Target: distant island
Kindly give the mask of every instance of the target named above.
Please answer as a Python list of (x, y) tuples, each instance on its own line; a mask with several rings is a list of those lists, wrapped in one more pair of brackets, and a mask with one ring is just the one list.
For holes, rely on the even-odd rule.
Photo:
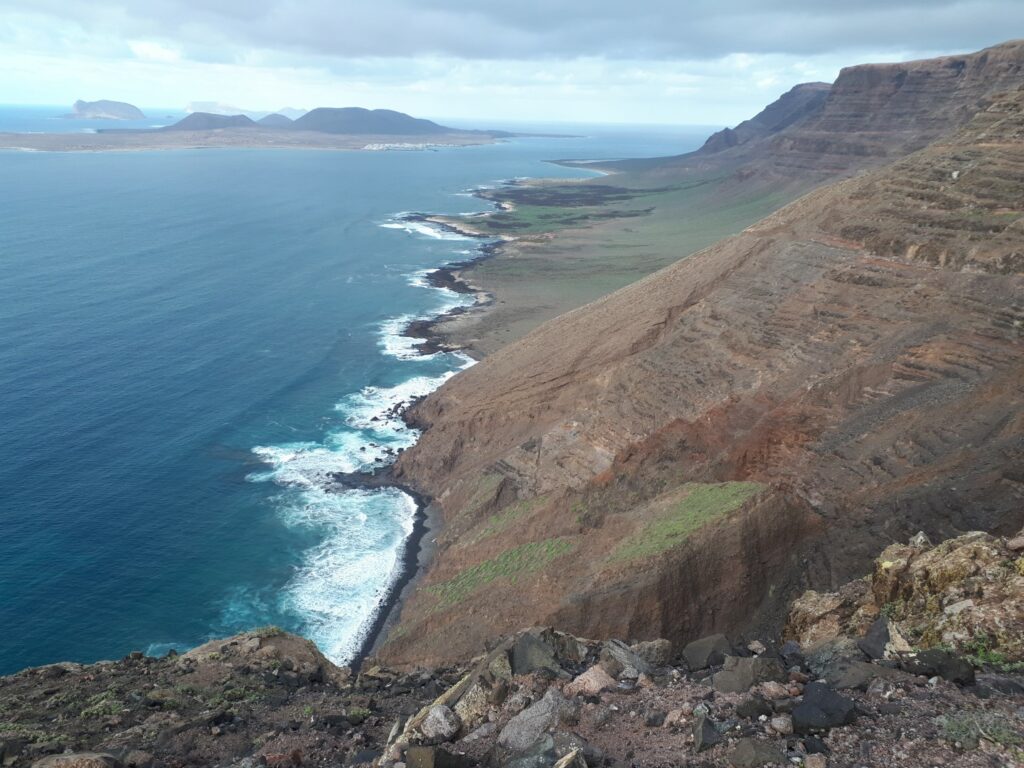
[[(265, 115), (254, 120), (249, 114), (223, 114), (219, 112), (195, 111), (173, 124), (155, 128), (138, 129), (104, 128), (92, 133), (0, 133), (0, 148), (42, 151), (113, 151), (188, 148), (291, 148), (382, 151), (431, 149), (490, 143), (517, 135), (506, 131), (458, 129), (393, 110), (352, 107), (338, 108), (320, 107), (294, 118), (279, 112)], [(76, 102), (74, 115), (125, 119), (145, 117), (133, 105), (104, 101), (95, 103)], [(294, 114), (296, 110), (281, 110)]]
[[(314, 109), (295, 120), (277, 113), (255, 120), (245, 114), (226, 115), (207, 112), (193, 112), (175, 124), (159, 129), (165, 131), (220, 130), (234, 128), (266, 128), (336, 134), (372, 136), (429, 136), (452, 135), (464, 133), (478, 134), (478, 131), (463, 131), (396, 111), (383, 109), (371, 110), (356, 107), (338, 108), (322, 108)], [(505, 132), (491, 131), (486, 133), (491, 136), (512, 135)]]
[(90, 102), (79, 100), (73, 104), (72, 112), (66, 115), (67, 118), (82, 119), (127, 120), (138, 120), (145, 119), (145, 114), (137, 107), (129, 103), (107, 100), (101, 100)]

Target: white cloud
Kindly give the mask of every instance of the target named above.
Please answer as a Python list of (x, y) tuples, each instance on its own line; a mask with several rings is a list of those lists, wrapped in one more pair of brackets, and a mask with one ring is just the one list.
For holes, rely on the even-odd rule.
[(182, 56), (180, 49), (159, 43), (148, 41), (130, 41), (128, 44), (131, 51), (138, 60), (171, 63), (177, 62), (181, 60)]
[(69, 104), (78, 98), (112, 98), (151, 107), (180, 108), (191, 101), (217, 101), (270, 110), (285, 104), (393, 108), (425, 116), (498, 121), (517, 118), (577, 121), (733, 124), (753, 114), (767, 102), (799, 82), (833, 79), (842, 66), (873, 60), (892, 60), (968, 50), (996, 41), (1016, 22), (1024, 29), (1024, 3), (1019, 0), (862, 0), (857, 5), (824, 3), (819, 0), (687, 0), (579, 0), (470, 4), (464, 0), (376, 0), (372, 5), (315, 0), (0, 0), (0, 66), (8, 74), (0, 83), (0, 102)]

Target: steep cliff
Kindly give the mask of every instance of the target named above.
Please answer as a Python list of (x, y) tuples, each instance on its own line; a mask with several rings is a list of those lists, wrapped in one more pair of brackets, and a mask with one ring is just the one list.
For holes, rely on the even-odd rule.
[(806, 84), (790, 91), (758, 116), (736, 127), (731, 138), (727, 132), (716, 134), (702, 150), (676, 157), (622, 162), (609, 166), (617, 170), (640, 171), (665, 176), (683, 171), (741, 169), (744, 182), (760, 176), (776, 182), (797, 177), (820, 183), (898, 158), (966, 125), (977, 111), (985, 109), (996, 95), (1018, 87), (1024, 77), (1024, 41), (1018, 40), (966, 55), (899, 63), (859, 65), (843, 69), (823, 99), (818, 84)]
[[(830, 587), (864, 570), (881, 546), (921, 529), (940, 538), (968, 528), (1010, 533), (1024, 522), (1024, 116), (1024, 45), (1013, 44), (969, 57), (846, 70), (816, 123), (800, 122), (801, 147), (791, 131), (774, 136), (759, 168), (781, 168), (798, 154), (822, 167), (861, 146), (878, 158), (925, 142), (944, 125), (968, 123), (963, 130), (894, 164), (811, 193), (742, 233), (611, 295), (556, 319), (458, 376), (412, 411), (428, 431), (397, 465), (398, 476), (431, 494), (444, 509), (437, 555), (383, 651), (398, 662), (445, 658), (476, 648), (484, 637), (525, 623), (548, 622), (581, 634), (687, 639), (714, 630), (742, 632), (780, 623), (782, 602), (802, 587)], [(1014, 90), (998, 97), (996, 83)]]
[(802, 120), (820, 113), (831, 90), (831, 85), (827, 83), (807, 83), (795, 86), (754, 117), (741, 123), (734, 128), (726, 128), (712, 135), (698, 151), (702, 153), (711, 153), (716, 152), (763, 138), (779, 132)]

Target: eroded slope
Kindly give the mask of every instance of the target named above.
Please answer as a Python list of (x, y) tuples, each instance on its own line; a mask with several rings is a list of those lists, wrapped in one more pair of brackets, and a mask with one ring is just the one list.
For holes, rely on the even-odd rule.
[(829, 587), (863, 570), (882, 545), (922, 529), (940, 538), (961, 529), (1016, 530), (1024, 517), (1024, 226), (1024, 93), (1016, 91), (992, 102), (962, 133), (891, 166), (810, 194), (743, 233), (596, 302), (562, 316), (461, 374), (415, 409), (414, 418), (430, 429), (398, 465), (399, 476), (433, 495), (445, 510), (438, 555), (384, 650), (399, 661), (446, 658), (477, 646), (484, 637), (524, 623), (547, 622), (581, 634), (686, 639), (714, 630), (741, 631), (779, 622), (782, 601), (803, 586)]

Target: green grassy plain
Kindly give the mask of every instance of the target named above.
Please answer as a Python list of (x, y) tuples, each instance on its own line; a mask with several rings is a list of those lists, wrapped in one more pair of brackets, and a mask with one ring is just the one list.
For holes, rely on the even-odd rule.
[(745, 185), (730, 177), (689, 178), (671, 183), (652, 183), (648, 189), (637, 186), (644, 179), (609, 177), (625, 191), (600, 204), (573, 205), (574, 195), (581, 183), (544, 186), (563, 192), (539, 206), (521, 198), (513, 201), (514, 209), (472, 219), (471, 227), (486, 234), (512, 236), (515, 241), (503, 247), (499, 254), (462, 272), (472, 284), (497, 297), (487, 312), (467, 314), (444, 323), (438, 328), (448, 341), (483, 356), (521, 337), (545, 321), (597, 299), (738, 232), (790, 201), (796, 192), (767, 185)]

